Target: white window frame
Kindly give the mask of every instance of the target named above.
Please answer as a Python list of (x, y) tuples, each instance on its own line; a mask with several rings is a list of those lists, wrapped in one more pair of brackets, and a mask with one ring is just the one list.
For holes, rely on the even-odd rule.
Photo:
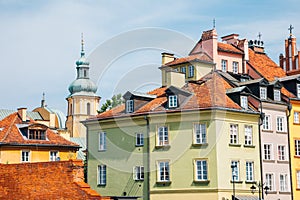
[(144, 166), (135, 166), (133, 169), (133, 179), (138, 181), (139, 180), (144, 180)]
[(246, 96), (240, 96), (241, 106), (243, 109), (248, 109), (248, 97)]
[(223, 72), (227, 72), (227, 60), (223, 59), (221, 61), (221, 69)]
[(195, 174), (194, 180), (197, 181), (207, 181), (208, 179), (208, 163), (206, 159), (195, 159), (194, 162), (194, 176)]
[(243, 144), (248, 145), (253, 145), (253, 127), (249, 125), (245, 125), (245, 143)]
[(168, 107), (170, 108), (174, 108), (178, 107), (178, 96), (176, 95), (170, 95), (168, 98)]
[(297, 183), (296, 188), (299, 189), (300, 189), (300, 170), (297, 170), (296, 173), (296, 185)]
[(238, 129), (238, 124), (230, 124), (230, 144), (238, 144), (239, 140), (238, 134), (239, 130), (238, 131), (239, 127)]
[(272, 144), (267, 143), (263, 145), (263, 152), (264, 152), (263, 156), (263, 160), (273, 160), (273, 148)]
[(260, 87), (260, 99), (265, 100), (267, 99), (267, 88), (265, 87)]
[(98, 137), (98, 142), (99, 146), (98, 147), (98, 151), (105, 151), (107, 150), (106, 137), (106, 132), (99, 132)]
[(246, 181), (250, 182), (254, 181), (254, 162), (252, 161), (246, 161)]
[(49, 160), (52, 161), (59, 161), (60, 160), (59, 157), (60, 159), (59, 155), (59, 151), (55, 150), (51, 151), (49, 153)]
[(170, 165), (168, 160), (162, 160), (157, 162), (157, 181), (160, 182), (170, 182), (171, 178), (170, 180)]
[(207, 142), (207, 128), (206, 123), (194, 123), (194, 144), (206, 144)]
[(294, 118), (294, 123), (299, 124), (299, 112), (295, 111), (294, 112), (294, 116), (293, 114)]
[(157, 146), (165, 146), (169, 145), (169, 127), (167, 126), (160, 126), (159, 128), (158, 126), (157, 133)]
[(295, 141), (294, 139), (295, 145), (295, 156), (300, 156), (300, 139), (296, 139)]
[(232, 64), (232, 71), (234, 74), (238, 74), (239, 63), (237, 61), (233, 61)]
[[(26, 162), (30, 162), (31, 158), (31, 151), (29, 150), (22, 150), (21, 153), (21, 162), (25, 163)], [(23, 153), (26, 154), (28, 155), (23, 155)]]
[(300, 84), (297, 84), (297, 98), (300, 98)]
[(143, 146), (144, 144), (144, 134), (142, 133), (136, 133), (136, 146)]
[(231, 161), (231, 166), (235, 165), (237, 167), (231, 168), (232, 174), (232, 181), (237, 182), (240, 180), (239, 171), (240, 166), (239, 165), (239, 161), (235, 160)]
[(276, 131), (279, 132), (286, 132), (286, 125), (285, 123), (286, 121), (284, 116), (276, 116)]
[(193, 65), (189, 65), (188, 68), (188, 78), (190, 78), (194, 77), (195, 73), (195, 69)]
[(267, 187), (268, 187), (270, 191), (274, 191), (275, 189), (274, 178), (274, 174), (270, 173), (266, 173), (265, 176), (265, 183)]
[(97, 168), (97, 184), (101, 186), (105, 186), (107, 182), (107, 169), (106, 165), (98, 165)]
[(264, 116), (263, 125), (263, 130), (271, 130), (271, 115), (266, 115)]
[(186, 75), (186, 66), (184, 66), (180, 68), (180, 72)]
[(278, 154), (278, 159), (279, 161), (283, 161), (287, 160), (286, 151), (286, 146), (284, 145), (278, 145), (277, 149), (278, 151), (277, 150)]
[(274, 89), (274, 101), (281, 101), (281, 93), (279, 89)]
[(126, 113), (132, 113), (134, 110), (134, 100), (126, 100)]
[(286, 174), (280, 174), (279, 177), (279, 187), (280, 185), (279, 190), (281, 192), (287, 192), (288, 190), (288, 175)]

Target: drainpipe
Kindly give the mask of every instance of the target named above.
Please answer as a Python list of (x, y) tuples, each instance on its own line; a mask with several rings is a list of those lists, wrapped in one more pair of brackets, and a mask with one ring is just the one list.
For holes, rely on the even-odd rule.
[[(264, 118), (265, 114), (262, 111), (262, 103), (261, 99), (259, 99), (260, 103), (260, 120), (258, 124), (259, 126), (259, 145), (260, 161), (260, 166), (261, 180), (260, 180), (263, 186), (263, 169), (262, 154), (263, 156), (262, 152), (262, 148), (261, 144), (262, 146), (261, 137), (261, 126), (263, 123)], [(264, 199), (264, 194), (262, 191), (262, 199)]]
[(290, 177), (290, 181), (291, 189), (290, 187), (291, 193), (291, 199), (293, 200), (293, 190), (292, 175), (291, 157), (291, 153), (290, 148), (291, 148), (290, 139), (289, 121), (289, 118), (291, 114), (292, 104), (291, 106), (290, 100), (289, 100), (287, 108), (288, 108), (287, 122), (287, 126), (288, 142), (288, 147), (289, 163)]
[(149, 119), (147, 115), (145, 115), (144, 118), (146, 121), (146, 138), (147, 154), (147, 170), (145, 170), (147, 175), (147, 198), (145, 199), (150, 200), (150, 145), (149, 147), (150, 143), (150, 132)]

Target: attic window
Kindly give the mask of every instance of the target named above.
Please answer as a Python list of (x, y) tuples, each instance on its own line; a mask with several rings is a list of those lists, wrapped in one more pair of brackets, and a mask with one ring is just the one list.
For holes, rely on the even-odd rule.
[(267, 98), (267, 88), (265, 87), (260, 87), (260, 99), (266, 100)]
[(234, 74), (237, 74), (238, 72), (238, 62), (234, 61), (233, 60), (232, 66), (232, 70)]
[(300, 98), (300, 84), (297, 84), (297, 98)]
[(189, 79), (190, 78), (194, 77), (194, 67), (195, 66), (191, 65), (187, 68), (189, 69), (188, 74)]
[(170, 95), (168, 99), (168, 107), (170, 108), (174, 108), (178, 107), (178, 100), (177, 95)]
[(248, 100), (247, 96), (241, 96), (241, 107), (244, 109), (248, 109)]
[(134, 110), (134, 101), (132, 100), (127, 100), (126, 103), (126, 113), (132, 113)]
[(46, 140), (46, 131), (44, 130), (40, 130), (30, 129), (29, 132), (28, 139), (33, 140)]
[(281, 93), (279, 89), (275, 89), (274, 92), (274, 100), (276, 101), (280, 101), (281, 99)]

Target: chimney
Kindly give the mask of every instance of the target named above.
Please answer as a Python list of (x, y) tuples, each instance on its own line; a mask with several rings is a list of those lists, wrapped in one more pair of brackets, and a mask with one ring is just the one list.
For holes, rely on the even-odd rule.
[(221, 37), (222, 41), (223, 42), (224, 42), (228, 44), (232, 44), (236, 46), (238, 45), (238, 40), (239, 34), (232, 34), (225, 36)]
[(27, 121), (27, 115), (26, 111), (27, 113), (27, 108), (18, 108), (17, 110), (19, 115), (24, 123), (25, 122)]
[(203, 32), (201, 37), (200, 44), (199, 46), (207, 52), (209, 56), (211, 56), (213, 58), (213, 62), (216, 63), (217, 63), (218, 55), (218, 47), (217, 34), (216, 29), (212, 29), (212, 30), (205, 31)]
[(165, 64), (174, 60), (175, 60), (174, 54), (170, 53), (163, 52), (162, 54), (161, 52), (162, 58), (162, 65), (166, 65)]
[(264, 42), (259, 40), (250, 40), (248, 44), (249, 45), (249, 49), (250, 48), (257, 53), (261, 53), (264, 54)]

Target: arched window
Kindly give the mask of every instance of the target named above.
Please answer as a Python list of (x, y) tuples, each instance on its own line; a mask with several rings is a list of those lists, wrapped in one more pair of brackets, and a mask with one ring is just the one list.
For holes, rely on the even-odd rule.
[(87, 103), (87, 115), (90, 115), (90, 103)]

